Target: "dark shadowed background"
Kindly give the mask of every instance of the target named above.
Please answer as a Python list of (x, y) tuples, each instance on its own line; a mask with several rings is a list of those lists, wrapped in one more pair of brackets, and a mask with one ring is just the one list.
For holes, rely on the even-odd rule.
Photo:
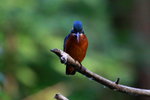
[(85, 32), (89, 40), (89, 46), (87, 55), (82, 64), (92, 71), (114, 81), (119, 77), (121, 79), (120, 84), (141, 88), (150, 88), (150, 0), (73, 0), (2, 0), (0, 2), (0, 100), (54, 100), (53, 96), (57, 93), (61, 93), (71, 100), (149, 100), (150, 98), (131, 96), (113, 91), (91, 80), (86, 78), (78, 73), (74, 76), (69, 76), (65, 75), (65, 66), (61, 64), (56, 56), (48, 50), (54, 48), (63, 49), (63, 42), (65, 37), (71, 30), (74, 21), (78, 20), (82, 21)]

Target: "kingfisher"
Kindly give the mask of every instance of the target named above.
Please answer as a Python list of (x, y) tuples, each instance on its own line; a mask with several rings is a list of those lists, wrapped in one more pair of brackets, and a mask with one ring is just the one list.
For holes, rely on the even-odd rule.
[[(73, 27), (70, 33), (65, 37), (64, 42), (64, 51), (67, 53), (73, 58), (80, 63), (82, 62), (86, 54), (86, 53), (88, 46), (88, 40), (85, 34), (83, 29), (82, 22), (80, 21), (75, 21), (73, 25)], [(66, 65), (66, 75), (74, 75), (76, 72), (75, 68), (69, 65)]]

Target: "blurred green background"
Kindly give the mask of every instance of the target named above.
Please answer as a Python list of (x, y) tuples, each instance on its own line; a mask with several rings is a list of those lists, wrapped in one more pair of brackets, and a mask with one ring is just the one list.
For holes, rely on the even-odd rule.
[(52, 53), (49, 50), (54, 48), (63, 49), (63, 41), (65, 37), (71, 30), (74, 21), (78, 20), (82, 21), (85, 32), (89, 40), (89, 45), (87, 55), (82, 64), (92, 71), (114, 81), (119, 77), (121, 79), (120, 83), (123, 84), (135, 87), (144, 88), (150, 88), (150, 16), (150, 0), (73, 0), (1, 0), (0, 2), (0, 100), (54, 100), (54, 96), (56, 93), (60, 93), (72, 100), (148, 100), (148, 98), (130, 96), (126, 94), (119, 93), (111, 90), (102, 85), (88, 79), (78, 73), (74, 76), (69, 76), (65, 75), (65, 66), (61, 64), (57, 57)]

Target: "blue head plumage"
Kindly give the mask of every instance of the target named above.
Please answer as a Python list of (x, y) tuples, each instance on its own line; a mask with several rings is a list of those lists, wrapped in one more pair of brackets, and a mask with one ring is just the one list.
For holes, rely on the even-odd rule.
[(73, 26), (73, 30), (76, 32), (81, 32), (83, 27), (82, 26), (82, 22), (80, 21), (75, 21)]

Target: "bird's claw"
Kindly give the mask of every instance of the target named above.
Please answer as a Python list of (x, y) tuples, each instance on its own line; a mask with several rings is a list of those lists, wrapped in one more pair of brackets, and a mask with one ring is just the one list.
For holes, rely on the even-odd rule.
[(67, 55), (63, 55), (60, 59), (62, 64), (63, 63), (66, 64), (67, 62)]

